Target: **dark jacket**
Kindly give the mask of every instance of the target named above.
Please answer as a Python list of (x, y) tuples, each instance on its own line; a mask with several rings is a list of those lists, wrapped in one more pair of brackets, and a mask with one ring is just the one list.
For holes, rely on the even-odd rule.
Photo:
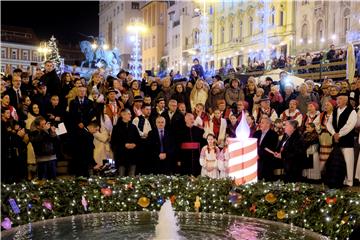
[(40, 78), (40, 82), (44, 82), (47, 87), (47, 91), (51, 96), (55, 94), (55, 95), (59, 95), (61, 90), (61, 83), (59, 78), (57, 74), (55, 68), (53, 71), (46, 73)]
[(80, 104), (79, 99), (77, 96), (75, 99), (70, 102), (69, 109), (69, 114), (71, 121), (71, 126), (72, 130), (74, 130), (78, 129), (77, 125), (82, 122), (86, 127), (90, 122), (93, 117), (94, 117), (93, 102), (86, 97), (85, 96), (83, 104)]
[(182, 114), (177, 110), (176, 111), (173, 115), (171, 119), (171, 121), (169, 115), (169, 110), (167, 109), (160, 115), (164, 117), (166, 121), (166, 125), (165, 128), (167, 129), (173, 134), (175, 133), (182, 128), (185, 124), (184, 115)]
[[(130, 122), (126, 123), (120, 119), (114, 127), (112, 132), (110, 144), (111, 144), (111, 148), (114, 154), (114, 158), (116, 162), (117, 166), (136, 165), (139, 160), (139, 155), (138, 150), (140, 142), (140, 136), (138, 130), (136, 126)], [(128, 143), (133, 143), (137, 145), (134, 149), (127, 149), (124, 145)]]
[[(175, 164), (174, 162), (175, 150), (176, 150), (174, 142), (172, 135), (169, 131), (165, 129), (164, 131), (163, 146), (163, 151), (161, 151), (161, 145), (159, 133), (157, 128), (155, 128), (149, 132), (148, 137), (148, 141), (151, 151), (151, 162), (154, 163), (157, 168), (155, 171), (157, 173), (163, 174), (167, 173), (171, 173), (173, 168)], [(160, 160), (159, 155), (161, 153), (166, 153), (166, 159), (164, 160)]]
[(267, 148), (275, 152), (278, 142), (278, 137), (277, 133), (273, 130), (269, 129), (260, 144), (262, 133), (261, 129), (255, 132), (253, 137), (258, 139), (258, 177), (259, 179), (272, 180), (273, 170), (277, 168), (277, 164), (276, 163), (277, 161), (272, 154), (265, 150), (265, 148)]
[(213, 93), (213, 89), (212, 88), (209, 92), (209, 94), (205, 105), (205, 109), (208, 110), (210, 108), (214, 109), (217, 105), (217, 101), (219, 100), (223, 100), (225, 95), (225, 90), (223, 89), (219, 89), (221, 90), (217, 93)]
[(285, 134), (278, 146), (278, 152), (281, 152), (281, 154), (284, 166), (285, 174), (285, 181), (290, 182), (296, 182), (301, 181), (302, 171), (303, 167), (303, 163), (306, 157), (306, 150), (304, 146), (304, 141), (301, 135), (298, 130), (294, 130), (296, 131), (289, 137)]
[(30, 132), (29, 137), (31, 142), (33, 146), (36, 157), (40, 157), (51, 156), (56, 154), (56, 144), (57, 146), (59, 140), (58, 139), (57, 135), (51, 135), (48, 131), (42, 130), (35, 130)]

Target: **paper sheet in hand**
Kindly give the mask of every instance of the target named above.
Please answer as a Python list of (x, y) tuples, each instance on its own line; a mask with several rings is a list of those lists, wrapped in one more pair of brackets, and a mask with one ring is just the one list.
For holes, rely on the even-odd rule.
[(274, 152), (268, 148), (263, 149), (270, 153), (274, 155), (276, 153)]
[(56, 133), (57, 135), (61, 135), (67, 133), (66, 127), (65, 127), (64, 123), (59, 123), (58, 126), (58, 128), (56, 128)]

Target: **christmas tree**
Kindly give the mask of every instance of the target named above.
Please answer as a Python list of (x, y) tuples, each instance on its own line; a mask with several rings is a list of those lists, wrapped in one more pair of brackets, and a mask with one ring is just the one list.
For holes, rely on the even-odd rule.
[(48, 42), (48, 46), (49, 50), (47, 57), (47, 59), (53, 61), (55, 67), (57, 70), (60, 66), (61, 62), (59, 52), (56, 41), (56, 39), (52, 34), (52, 36)]

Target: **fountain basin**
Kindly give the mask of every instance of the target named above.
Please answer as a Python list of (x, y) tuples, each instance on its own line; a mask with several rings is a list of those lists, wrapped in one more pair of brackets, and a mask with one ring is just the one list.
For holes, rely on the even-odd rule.
[[(119, 239), (153, 239), (155, 236), (155, 227), (157, 223), (158, 213), (142, 211), (143, 212), (114, 212), (79, 215), (36, 222), (25, 225), (19, 226), (10, 230), (2, 232), (2, 239), (52, 239), (56, 240), (71, 239), (102, 239), (106, 240)], [(241, 239), (252, 240), (265, 239), (269, 240), (290, 239), (295, 239), (299, 240), (328, 239), (328, 238), (304, 229), (290, 225), (266, 220), (230, 215), (203, 213), (196, 213), (176, 212), (180, 228), (179, 234), (181, 239), (210, 239), (214, 240), (219, 239)]]

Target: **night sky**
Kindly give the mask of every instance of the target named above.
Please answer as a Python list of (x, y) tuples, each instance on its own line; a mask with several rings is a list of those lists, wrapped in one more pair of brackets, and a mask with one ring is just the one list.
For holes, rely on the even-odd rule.
[(98, 36), (99, 20), (98, 14), (99, 10), (99, 2), (97, 1), (78, 2), (66, 1), (36, 1), (38, 2), (32, 1), (21, 2), (15, 1), (1, 1), (1, 24), (22, 27), (29, 27), (33, 29), (40, 40), (49, 39), (52, 34), (62, 43), (77, 43), (86, 38), (80, 34)]

